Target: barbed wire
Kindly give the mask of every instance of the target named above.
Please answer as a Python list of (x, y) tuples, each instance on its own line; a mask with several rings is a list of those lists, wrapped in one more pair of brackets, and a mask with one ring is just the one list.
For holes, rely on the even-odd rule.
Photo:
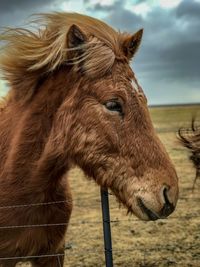
[(61, 226), (65, 226), (69, 224), (70, 223), (52, 223), (54, 224), (48, 223), (50, 224), (38, 224), (22, 225), (18, 225), (4, 226), (0, 226), (0, 229), (10, 229), (23, 228), (27, 228), (42, 227), (46, 227)]
[[(200, 218), (200, 215), (188, 215), (184, 216), (179, 216), (171, 217), (167, 219), (159, 219), (158, 223), (159, 222), (168, 222), (175, 219), (189, 219)], [(75, 226), (82, 224), (99, 224), (103, 222), (101, 220), (97, 221), (83, 221), (85, 220), (78, 222), (69, 222), (69, 225), (72, 226), (74, 225)], [(136, 218), (137, 219), (116, 219), (108, 221), (109, 223), (113, 223), (130, 222), (138, 222), (142, 223), (141, 222), (140, 220)]]
[[(159, 250), (168, 251), (172, 251), (178, 253), (182, 253), (183, 248), (184, 249), (191, 249), (193, 245), (191, 244), (181, 244), (181, 247), (176, 244), (176, 248), (175, 245), (156, 246), (152, 248), (153, 247), (141, 247), (137, 246), (133, 248), (129, 249), (113, 249), (112, 252), (116, 254), (121, 253), (130, 253), (134, 251), (139, 251), (147, 256), (147, 252), (155, 252)], [(101, 224), (102, 222), (101, 220), (97, 221), (92, 221), (88, 220), (90, 221), (84, 221), (64, 223), (48, 224), (29, 225), (11, 226), (0, 227), (0, 229), (8, 229), (32, 227), (55, 227), (64, 226), (68, 225), (75, 226), (82, 224)], [(60, 254), (57, 253), (53, 254), (31, 255), (26, 256), (14, 257), (0, 257), (0, 260), (28, 260), (32, 258), (41, 258), (52, 257), (56, 257), (65, 256), (65, 254)], [(91, 253), (102, 253), (102, 257), (103, 255), (104, 249), (92, 250), (88, 249), (84, 250), (77, 250), (73, 248), (69, 248), (65, 248), (65, 250), (69, 250), (70, 249), (70, 253), (76, 253), (80, 254)], [(194, 215), (188, 214), (190, 215), (182, 216), (178, 216), (170, 218), (170, 220), (173, 219), (185, 219), (200, 218), (200, 215)], [(110, 220), (110, 223), (135, 222), (140, 220), (136, 219), (113, 219), (115, 220)]]
[[(38, 224), (22, 225), (1, 226), (0, 225), (0, 229), (10, 229), (25, 228), (44, 227), (50, 227), (65, 226), (69, 225), (71, 226), (75, 226), (85, 224), (99, 224), (103, 222), (100, 220), (93, 221), (87, 220), (88, 221), (81, 220), (83, 221), (75, 222), (59, 223)], [(172, 217), (169, 219), (160, 219), (159, 222), (164, 222), (162, 221), (168, 222), (173, 219), (187, 219), (200, 218), (200, 215), (186, 215), (184, 216), (176, 216)], [(113, 220), (109, 220), (108, 223), (113, 223), (130, 222), (140, 222), (139, 219), (115, 219)]]
[(27, 204), (12, 205), (4, 206), (0, 206), (0, 209), (4, 209), (9, 208), (7, 209), (14, 208), (30, 207), (40, 206), (47, 205), (49, 205), (63, 203), (73, 203), (73, 201), (69, 200), (61, 200), (63, 201), (58, 201), (46, 202), (40, 203), (42, 202)]
[[(177, 253), (182, 253), (181, 249), (190, 249), (199, 245), (197, 243), (196, 245), (189, 243), (182, 243), (181, 245), (177, 246), (177, 244), (168, 244), (164, 246), (160, 246), (156, 245), (155, 247), (146, 247), (136, 246), (130, 249), (112, 249), (113, 254), (114, 253), (129, 253), (135, 251), (139, 251), (143, 253), (146, 253), (161, 250), (168, 251), (173, 251)], [(46, 254), (32, 255), (21, 256), (5, 257), (0, 257), (0, 260), (12, 260), (29, 259), (34, 258), (59, 257), (64, 256), (67, 254), (67, 250), (68, 251), (81, 254), (90, 253), (103, 253), (108, 250), (102, 249), (82, 249), (80, 250), (75, 248), (75, 249), (71, 247), (70, 248), (66, 247), (65, 249), (65, 253)]]
[[(73, 221), (66, 223), (56, 223), (40, 224), (20, 225), (0, 226), (0, 230), (13, 229), (31, 228), (38, 227), (51, 227), (68, 226), (66, 225), (74, 226), (86, 224), (101, 224), (103, 220), (99, 220), (94, 221), (90, 220), (82, 220), (80, 221)], [(0, 206), (0, 209), (6, 209), (17, 208), (46, 206), (59, 204), (64, 203), (74, 203), (75, 201), (79, 202), (90, 199), (92, 198), (84, 197), (86, 198), (81, 198), (74, 200), (76, 201), (70, 200), (63, 200), (47, 202), (42, 202), (26, 204), (14, 205)], [(146, 253), (146, 251), (167, 250), (173, 250), (176, 252), (181, 252), (175, 248), (171, 248), (168, 246), (157, 246), (154, 248), (146, 248), (148, 247), (143, 248), (137, 247), (129, 249), (124, 250), (120, 250), (114, 249), (113, 252), (116, 253), (129, 253), (134, 250), (138, 250), (142, 252)], [(64, 254), (60, 254), (56, 253), (54, 254), (32, 255), (16, 257), (0, 257), (0, 260), (15, 260), (37, 258), (54, 257), (58, 257), (66, 255)], [(168, 222), (175, 219), (196, 219), (200, 218), (200, 215), (194, 214), (189, 214), (182, 216), (174, 216), (169, 218), (169, 220), (160, 220), (160, 222)], [(139, 219), (135, 218), (127, 219), (120, 219), (116, 218), (108, 222), (112, 223), (135, 222), (139, 222)], [(78, 251), (78, 253), (103, 253), (104, 250), (84, 250), (82, 251)], [(184, 196), (179, 198), (179, 200), (200, 200), (200, 197), (184, 197)], [(99, 198), (95, 198), (95, 201), (101, 202)], [(109, 192), (110, 197), (115, 195), (111, 192)], [(73, 248), (69, 251), (77, 252)], [(191, 244), (190, 247), (191, 249)]]
[(10, 257), (0, 257), (0, 260), (17, 260), (24, 259), (39, 258), (52, 257), (56, 257), (65, 256), (65, 254), (64, 254), (58, 253), (60, 254), (50, 254), (34, 255), (22, 256), (18, 256), (14, 257), (16, 256)]
[[(33, 207), (40, 206), (51, 205), (64, 203), (68, 203), (73, 204), (71, 203), (79, 202), (84, 200), (88, 200), (89, 199), (94, 201), (94, 199), (97, 203), (101, 202), (100, 198), (92, 198), (84, 197), (86, 198), (81, 198), (73, 200), (63, 200), (57, 201), (45, 202), (41, 202), (26, 204), (12, 205), (8, 205), (0, 206), (0, 210), (3, 209), (19, 208), (28, 207)], [(179, 200), (195, 200), (200, 201), (200, 197), (179, 197)], [(115, 196), (112, 192), (108, 192), (109, 195), (115, 197)], [(90, 204), (89, 206), (91, 206)]]
[[(73, 204), (75, 202), (79, 202), (81, 201), (90, 199), (91, 201), (91, 198), (87, 197), (83, 198), (81, 198), (74, 200), (64, 200), (56, 201), (44, 202), (40, 202), (27, 204), (11, 205), (7, 205), (1, 206), (0, 204), (0, 209), (6, 209), (17, 208), (30, 207), (50, 205), (58, 204), (63, 203), (68, 203)], [(94, 199), (93, 197), (93, 200), (100, 201), (100, 199)]]
[[(145, 252), (149, 251), (149, 252), (153, 251), (162, 250), (168, 250), (178, 252), (183, 252), (179, 249), (189, 249), (193, 248), (192, 244), (188, 244), (186, 243), (179, 246), (177, 246), (177, 244), (172, 245), (174, 244), (164, 246), (160, 246), (156, 245), (155, 247), (145, 247), (137, 246), (130, 249), (116, 249), (108, 250), (117, 253), (121, 253), (137, 251)], [(67, 251), (74, 252), (78, 251), (81, 255), (81, 253), (102, 253), (105, 251), (109, 251), (105, 249), (88, 249), (80, 250), (72, 248), (68, 248), (64, 250)], [(194, 246), (197, 247), (197, 246), (198, 245)]]

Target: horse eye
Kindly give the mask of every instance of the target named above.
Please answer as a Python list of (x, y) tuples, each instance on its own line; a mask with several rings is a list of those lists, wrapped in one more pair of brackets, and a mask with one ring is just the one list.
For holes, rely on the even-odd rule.
[(120, 103), (116, 101), (110, 101), (106, 103), (105, 102), (105, 106), (108, 110), (118, 112), (121, 114), (123, 114), (122, 107)]

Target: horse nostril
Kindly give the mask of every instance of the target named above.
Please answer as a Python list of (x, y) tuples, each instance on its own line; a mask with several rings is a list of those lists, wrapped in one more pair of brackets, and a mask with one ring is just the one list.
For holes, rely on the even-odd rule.
[(166, 187), (164, 187), (163, 191), (164, 201), (165, 199), (165, 204), (169, 204), (170, 202), (168, 198), (168, 197), (167, 193), (169, 189)]
[(165, 187), (163, 191), (164, 200), (165, 202), (163, 207), (161, 211), (161, 217), (166, 217), (168, 216), (173, 212), (175, 208), (173, 204), (169, 201), (167, 193), (168, 193), (169, 189)]

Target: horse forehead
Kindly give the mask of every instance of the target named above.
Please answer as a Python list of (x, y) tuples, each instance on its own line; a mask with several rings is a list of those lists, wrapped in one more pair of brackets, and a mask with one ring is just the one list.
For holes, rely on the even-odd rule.
[(121, 62), (116, 62), (113, 67), (113, 75), (115, 78), (115, 80), (123, 80), (125, 79), (130, 81), (134, 79), (134, 73), (132, 69), (129, 64)]

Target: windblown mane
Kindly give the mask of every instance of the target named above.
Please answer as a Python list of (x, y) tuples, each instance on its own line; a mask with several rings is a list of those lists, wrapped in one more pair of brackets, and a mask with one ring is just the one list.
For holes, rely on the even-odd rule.
[(0, 115), (1, 113), (6, 107), (8, 103), (10, 95), (9, 96), (9, 92), (5, 97), (0, 97)]
[(198, 177), (200, 177), (200, 127), (196, 126), (195, 125), (195, 121), (193, 117), (192, 121), (191, 126), (190, 128), (183, 128), (179, 129), (179, 137), (183, 145), (188, 148), (191, 153), (190, 159), (193, 163), (196, 169), (196, 176), (194, 181), (193, 188)]
[(5, 102), (4, 98), (0, 98), (0, 113), (1, 113), (5, 106)]
[[(78, 67), (80, 62), (84, 62), (84, 71), (88, 73), (92, 76), (97, 74), (102, 75), (110, 69), (113, 65), (115, 58), (125, 58), (119, 40), (128, 35), (120, 34), (102, 21), (84, 15), (73, 13), (54, 13), (52, 14), (41, 14), (31, 23), (33, 30), (21, 28), (9, 28), (0, 35), (0, 41), (5, 42), (1, 55), (0, 62), (0, 70), (2, 73), (2, 77), (8, 81), (12, 88), (20, 92), (25, 88), (30, 91), (26, 93), (30, 98), (38, 81), (41, 77), (53, 71), (63, 64), (72, 64)], [(67, 48), (67, 33), (69, 29), (73, 24), (77, 25), (86, 35), (89, 41), (86, 44), (78, 46), (76, 50), (85, 51), (71, 61), (69, 55), (73, 49)]]

